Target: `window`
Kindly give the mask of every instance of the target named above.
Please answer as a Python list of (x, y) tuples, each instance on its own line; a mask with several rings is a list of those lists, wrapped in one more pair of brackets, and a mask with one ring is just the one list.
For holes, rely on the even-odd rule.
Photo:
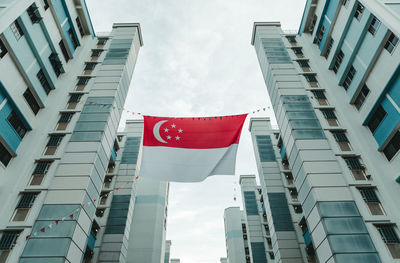
[(18, 116), (14, 111), (12, 111), (7, 118), (8, 121), (14, 129), (20, 138), (22, 139), (25, 135), (27, 131), (27, 130), (22, 122)]
[(51, 164), (51, 162), (47, 161), (40, 161), (39, 163), (38, 161), (32, 175), (30, 185), (41, 185), (42, 182), (44, 177), (48, 171)]
[(310, 72), (311, 70), (310, 66), (309, 65), (307, 60), (299, 60), (297, 61), (299, 65), (302, 69), (302, 70), (306, 72)]
[(80, 20), (78, 16), (76, 19), (76, 23), (81, 36), (82, 37), (85, 35), (84, 30), (83, 28)]
[(43, 0), (44, 5), (44, 9), (46, 10), (50, 7), (49, 6), (48, 0)]
[(333, 67), (333, 71), (336, 73), (338, 72), (338, 68), (339, 69), (344, 57), (344, 54), (341, 49), (336, 56), (335, 58), (335, 62)]
[(50, 84), (49, 83), (42, 69), (41, 68), (37, 74), (37, 77), (43, 88), (47, 95), (48, 94), (49, 94), (51, 90)]
[(249, 247), (245, 247), (245, 254), (248, 255), (249, 255)]
[(288, 184), (291, 185), (295, 182), (294, 181), (292, 173), (285, 173), (285, 177)]
[(27, 12), (33, 24), (38, 23), (42, 20), (42, 16), (41, 18), (40, 13), (37, 6), (33, 4), (27, 10)]
[(30, 209), (32, 206), (38, 193), (26, 192), (21, 194), (21, 197), (15, 210), (12, 219), (12, 221), (25, 221), (26, 218)]
[(320, 30), (318, 34), (316, 44), (319, 45), (320, 45), (321, 42), (324, 34), (325, 29), (326, 28), (322, 25)]
[(34, 96), (31, 92), (29, 88), (27, 88), (23, 95), (24, 97), (31, 109), (34, 113), (36, 115), (40, 109), (40, 107), (36, 100)]
[(339, 124), (335, 115), (334, 111), (332, 110), (321, 110), (329, 125), (332, 126), (339, 126)]
[(67, 128), (68, 124), (70, 121), (73, 115), (73, 113), (62, 113), (57, 125), (56, 130), (65, 130)]
[(391, 254), (393, 258), (398, 259), (396, 258), (400, 258), (400, 240), (395, 230), (393, 225), (385, 224), (383, 225), (375, 225), (382, 238), (383, 242), (385, 243)]
[(60, 39), (59, 46), (62, 52), (64, 58), (66, 62), (68, 62), (70, 58), (64, 43), (62, 39), (61, 41)]
[(12, 158), (12, 156), (6, 148), (1, 142), (0, 145), (0, 159), (1, 163), (5, 166), (7, 166)]
[(88, 62), (87, 64), (86, 62), (85, 69), (84, 67), (85, 72), (89, 72), (93, 71), (97, 64), (98, 63), (92, 62)]
[(100, 205), (105, 205), (106, 203), (110, 192), (101, 192), (100, 199)]
[(354, 15), (355, 18), (360, 21), (364, 10), (364, 6), (360, 3), (358, 3), (356, 11)]
[(317, 101), (318, 101), (319, 105), (327, 105), (329, 104), (325, 96), (324, 91), (320, 90), (315, 90), (317, 91), (312, 91), (313, 94)]
[(92, 54), (91, 56), (92, 60), (97, 60), (99, 56), (100, 56), (103, 51), (103, 50), (98, 49), (94, 49), (93, 51), (92, 49)]
[(379, 20), (375, 17), (374, 17), (371, 22), (370, 27), (369, 25), (368, 32), (369, 32), (373, 35), (375, 35), (381, 23), (380, 20)]
[(295, 54), (298, 58), (303, 58), (304, 56), (303, 51), (302, 53), (302, 48), (294, 48), (292, 49)]
[(10, 26), (13, 33), (17, 41), (18, 40), (24, 35), (24, 34), (21, 27), (20, 26), (18, 21), (16, 19)]
[(294, 212), (297, 214), (299, 214), (303, 213), (303, 210), (301, 205), (293, 205)]
[(286, 36), (286, 37), (291, 44), (293, 44), (297, 43), (296, 38), (295, 36)]
[(97, 44), (99, 46), (104, 46), (106, 43), (108, 39), (106, 38), (99, 38)]
[(46, 146), (46, 148), (44, 154), (45, 155), (53, 155), (57, 152), (56, 151), (64, 136), (65, 135), (51, 135), (49, 140)]
[(358, 158), (354, 157), (350, 157), (348, 158), (344, 158), (345, 161), (348, 167), (351, 171), (356, 181), (357, 180), (366, 180), (366, 178), (364, 168), (361, 164)]
[(103, 217), (105, 210), (106, 209), (97, 209), (96, 212), (96, 216), (101, 218), (102, 217)]
[(366, 84), (364, 84), (360, 92), (356, 98), (354, 102), (354, 104), (357, 110), (361, 110), (360, 109), (364, 102), (370, 91)]
[(398, 131), (396, 131), (395, 135), (392, 137), (387, 145), (384, 149), (383, 152), (388, 160), (390, 161), (396, 154), (400, 148), (400, 132)]
[(113, 181), (113, 176), (106, 176), (104, 180), (103, 187), (104, 188), (109, 188), (111, 187), (112, 179)]
[(57, 77), (59, 77), (62, 72), (61, 73), (62, 65), (62, 64), (57, 54), (56, 53), (52, 53), (49, 57), (50, 64), (51, 64), (54, 71)]
[(399, 39), (395, 34), (391, 32), (391, 33), (384, 47), (390, 54), (392, 54), (399, 41)]
[(317, 15), (314, 14), (314, 15), (309, 27), (308, 28), (309, 33), (312, 34), (314, 30), (315, 26), (316, 23), (318, 19)]
[(360, 193), (367, 205), (372, 215), (384, 215), (384, 213), (377, 195), (376, 194), (375, 189), (370, 187), (366, 188), (359, 188)]
[(338, 144), (340, 149), (343, 151), (351, 151), (351, 149), (349, 141), (345, 133), (343, 132), (339, 132), (333, 131), (332, 134)]
[(347, 74), (343, 83), (343, 86), (345, 90), (349, 90), (347, 89), (349, 88), (351, 84), (355, 74), (356, 74), (356, 71), (353, 66), (351, 66)]
[(77, 84), (78, 86), (82, 86), (82, 85), (84, 86), (89, 82), (90, 78), (91, 77), (79, 77), (78, 80)]
[(347, 8), (349, 4), (350, 1), (348, 0), (342, 0), (342, 5), (346, 7)]
[(269, 252), (269, 255), (270, 259), (274, 260), (275, 259), (274, 254), (273, 252)]
[(313, 74), (305, 74), (304, 76), (311, 87), (318, 87), (318, 82), (315, 75)]
[(3, 231), (1, 236), (0, 243), (0, 252), (1, 252), (0, 256), (0, 260), (2, 260), (2, 262), (6, 262), (8, 255), (9, 251), (12, 250), (16, 243), (21, 231), (18, 231), (14, 230), (12, 231)]
[(333, 38), (330, 38), (328, 44), (326, 52), (324, 56), (326, 59), (327, 59), (333, 46), (334, 41)]
[(7, 51), (7, 50), (4, 44), (0, 38), (0, 58), (2, 58), (6, 55)]
[(68, 102), (67, 108), (70, 109), (75, 109), (81, 98), (82, 94), (71, 94), (70, 98)]
[(367, 125), (372, 133), (374, 133), (387, 114), (383, 107), (380, 104), (369, 121)]
[(289, 192), (291, 196), (292, 201), (296, 202), (300, 201), (298, 199), (298, 193), (296, 189), (297, 188), (288, 188)]
[(68, 31), (68, 34), (72, 42), (74, 49), (76, 49), (79, 45), (74, 33), (71, 27)]

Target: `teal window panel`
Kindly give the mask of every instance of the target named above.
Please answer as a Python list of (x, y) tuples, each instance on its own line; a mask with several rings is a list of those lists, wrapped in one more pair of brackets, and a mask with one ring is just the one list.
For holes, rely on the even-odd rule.
[(80, 142), (85, 141), (89, 142), (94, 141), (100, 141), (102, 137), (102, 132), (74, 132), (71, 137), (70, 140), (72, 142)]
[(104, 65), (121, 65), (126, 63), (126, 59), (107, 59), (109, 60), (105, 60), (101, 63)]
[(327, 217), (355, 217), (360, 216), (359, 212), (355, 203), (351, 201), (349, 202), (346, 201), (342, 202), (320, 202), (317, 204), (318, 210), (322, 218)]
[(256, 136), (256, 141), (259, 154), (261, 162), (275, 162), (276, 160), (275, 154), (270, 136)]
[(120, 217), (117, 217), (113, 218), (109, 218), (107, 224), (107, 226), (125, 226), (126, 224), (127, 219), (125, 217), (121, 218)]
[(116, 209), (112, 208), (111, 207), (110, 212), (109, 218), (114, 217), (127, 217), (128, 211), (128, 209)]
[(115, 195), (113, 198), (112, 203), (130, 202), (131, 196), (132, 195)]
[(313, 130), (309, 129), (311, 130), (293, 130), (292, 134), (295, 139), (324, 139), (326, 138), (324, 133), (323, 130), (319, 129), (320, 130)]
[(107, 122), (77, 122), (75, 127), (74, 131), (104, 131), (106, 126)]
[(114, 97), (89, 97), (87, 100), (87, 102), (89, 102), (101, 104), (110, 104), (112, 105), (114, 101)]
[[(50, 221), (36, 221), (32, 229), (32, 233), (36, 233), (35, 232), (39, 233), (40, 238), (47, 237), (67, 237), (72, 238), (73, 235), (75, 230), (76, 225), (76, 221), (68, 220), (61, 221), (61, 218), (60, 218), (56, 220), (60, 220), (56, 226), (54, 220)], [(39, 230), (45, 227), (47, 231), (43, 232)], [(53, 224), (52, 228), (47, 227), (51, 224)], [(67, 216), (64, 211), (64, 216), (68, 217)]]
[(253, 263), (263, 263), (267, 262), (267, 258), (266, 258), (264, 242), (251, 242), (251, 250), (253, 258)]
[(117, 203), (113, 202), (111, 206), (114, 209), (128, 209), (130, 204), (129, 202), (123, 203)]
[(37, 220), (58, 220), (66, 216), (66, 211), (75, 211), (78, 207), (79, 209), (80, 205), (43, 205), (38, 216)]
[(310, 120), (304, 119), (306, 120), (291, 120), (290, 123), (293, 129), (316, 129), (321, 128), (319, 121), (315, 119), (311, 120)]
[(65, 258), (63, 257), (43, 257), (39, 258), (20, 258), (19, 263), (65, 263)]
[(289, 120), (306, 119), (317, 119), (316, 115), (314, 111), (305, 111), (297, 112), (291, 111), (293, 112), (287, 112), (287, 114), (286, 115)]
[(125, 225), (121, 226), (109, 226), (107, 225), (105, 230), (105, 234), (124, 234), (125, 230)]
[(140, 195), (136, 197), (135, 204), (156, 204), (165, 205), (165, 199), (163, 196), (155, 195)]
[(328, 238), (333, 253), (371, 253), (376, 252), (376, 250), (371, 239), (368, 234), (353, 234), (351, 235), (329, 235)]
[(256, 197), (254, 192), (252, 191), (244, 191), (244, 198), (246, 210), (247, 215), (258, 215), (258, 211)]
[(356, 263), (360, 262), (365, 263), (380, 263), (381, 261), (377, 253), (366, 253), (364, 254), (338, 254), (334, 255), (335, 262), (342, 263)]
[(71, 240), (70, 238), (30, 238), (25, 246), (25, 248), (20, 258), (29, 257), (37, 257), (44, 256), (49, 257), (66, 256), (69, 249), (70, 244)]
[(82, 113), (109, 113), (111, 109), (111, 105), (101, 104), (85, 104), (85, 105), (82, 110)]
[(287, 112), (288, 111), (313, 111), (313, 108), (311, 104), (309, 103), (285, 103), (283, 105)]
[(79, 116), (79, 121), (86, 122), (92, 121), (95, 122), (107, 121), (109, 117), (109, 114), (107, 113), (93, 113), (87, 114), (81, 113), (80, 118)]
[(87, 190), (87, 193), (91, 200), (99, 199), (98, 198), (100, 193), (97, 190), (92, 181), (93, 180), (89, 180), (89, 182), (86, 192)]
[(327, 234), (367, 234), (368, 232), (363, 220), (361, 217), (346, 217), (344, 218), (324, 218), (323, 221), (324, 227)]
[(285, 194), (286, 193), (268, 193), (268, 200), (274, 224), (275, 230), (276, 231), (294, 231), (294, 229), (287, 201)]
[(125, 147), (122, 155), (121, 164), (136, 164), (138, 156), (139, 149), (140, 147), (140, 143), (141, 137), (128, 137), (126, 141)]

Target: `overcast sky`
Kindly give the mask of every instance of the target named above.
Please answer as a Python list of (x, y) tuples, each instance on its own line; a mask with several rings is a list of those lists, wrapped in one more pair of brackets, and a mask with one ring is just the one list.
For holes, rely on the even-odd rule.
[[(86, 0), (96, 32), (110, 31), (113, 22), (140, 22), (142, 30), (144, 45), (140, 51), (125, 107), (131, 111), (158, 116), (215, 116), (244, 113), (270, 106), (270, 102), (254, 49), (250, 44), (253, 21), (281, 21), (283, 29), (296, 30), (300, 23), (305, 0), (160, 0)], [(167, 238), (172, 240), (171, 257), (180, 258), (182, 263), (209, 262), (219, 262), (219, 257), (226, 257), (223, 215), (225, 207), (242, 205), (239, 196), (238, 178), (240, 174), (257, 174), (255, 160), (248, 128), (248, 119), (243, 130), (238, 153), (235, 176), (213, 176), (201, 183), (192, 184), (184, 183), (171, 183), (167, 231)], [(273, 118), (273, 112), (270, 110), (250, 116), (267, 116)], [(234, 202), (235, 188), (238, 201)], [(124, 113), (123, 122), (129, 116)]]

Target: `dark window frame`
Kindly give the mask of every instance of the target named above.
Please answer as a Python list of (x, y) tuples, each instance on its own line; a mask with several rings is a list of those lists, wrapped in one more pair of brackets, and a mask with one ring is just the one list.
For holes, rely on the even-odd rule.
[(42, 87), (47, 95), (51, 92), (52, 89), (51, 88), (47, 78), (44, 73), (42, 69), (40, 69), (36, 76), (37, 76), (38, 79)]
[(81, 22), (79, 16), (76, 18), (76, 23), (81, 36), (82, 37), (84, 37), (85, 33)]
[(400, 149), (400, 132), (398, 129), (393, 136), (389, 141), (389, 142), (385, 147), (383, 150), (384, 155), (385, 155), (389, 162), (390, 161), (396, 156)]
[(386, 111), (382, 106), (383, 105), (379, 105), (368, 122), (367, 125), (367, 126), (373, 134), (385, 118), (387, 116), (387, 112)]
[(25, 126), (22, 121), (18, 115), (15, 111), (11, 111), (7, 118), (7, 120), (21, 139), (23, 139), (26, 134), (28, 130)]
[(19, 20), (15, 20), (10, 26), (13, 33), (17, 41), (23, 37), (24, 33), (18, 21)]
[(356, 70), (353, 66), (352, 64), (349, 69), (346, 75), (342, 85), (346, 91), (347, 89), (348, 91), (349, 86), (350, 87), (355, 75), (356, 75), (357, 71)]
[(59, 46), (62, 52), (64, 58), (67, 63), (70, 59), (70, 57), (66, 48), (64, 41), (61, 39), (59, 43)]
[(334, 65), (332, 69), (335, 73), (335, 75), (338, 71), (340, 67), (344, 57), (345, 56), (342, 50), (338, 50), (340, 51), (336, 54), (335, 58), (335, 62)]
[(372, 34), (374, 36), (378, 30), (381, 24), (381, 21), (374, 16), (368, 28), (368, 32)]
[(360, 3), (358, 3), (356, 10), (354, 14), (354, 17), (359, 21), (360, 21), (364, 11), (365, 7)]
[(9, 163), (13, 157), (13, 156), (4, 145), (0, 142), (0, 161), (4, 166), (8, 166)]
[(2, 58), (6, 55), (8, 51), (4, 44), (2, 40), (0, 38), (0, 58)]
[(34, 114), (37, 115), (37, 114), (41, 108), (35, 97), (29, 88), (27, 88), (23, 95), (27, 103), (30, 107)]
[(370, 92), (370, 90), (366, 84), (364, 84), (356, 98), (354, 102), (354, 106), (355, 106), (357, 110), (360, 110), (365, 101), (368, 96)]
[(387, 41), (385, 44), (384, 48), (391, 54), (393, 54), (394, 49), (395, 49), (399, 42), (399, 37), (397, 37), (392, 31)]

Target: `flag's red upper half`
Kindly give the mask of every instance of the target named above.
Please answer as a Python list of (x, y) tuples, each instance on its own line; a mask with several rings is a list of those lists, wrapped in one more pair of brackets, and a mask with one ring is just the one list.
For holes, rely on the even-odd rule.
[(242, 127), (246, 118), (247, 114), (242, 115), (226, 116), (222, 117), (192, 118), (172, 118), (160, 117), (144, 116), (144, 135), (143, 146), (159, 146), (179, 148), (201, 149), (220, 148), (227, 147), (233, 144), (238, 144), (239, 142)]

